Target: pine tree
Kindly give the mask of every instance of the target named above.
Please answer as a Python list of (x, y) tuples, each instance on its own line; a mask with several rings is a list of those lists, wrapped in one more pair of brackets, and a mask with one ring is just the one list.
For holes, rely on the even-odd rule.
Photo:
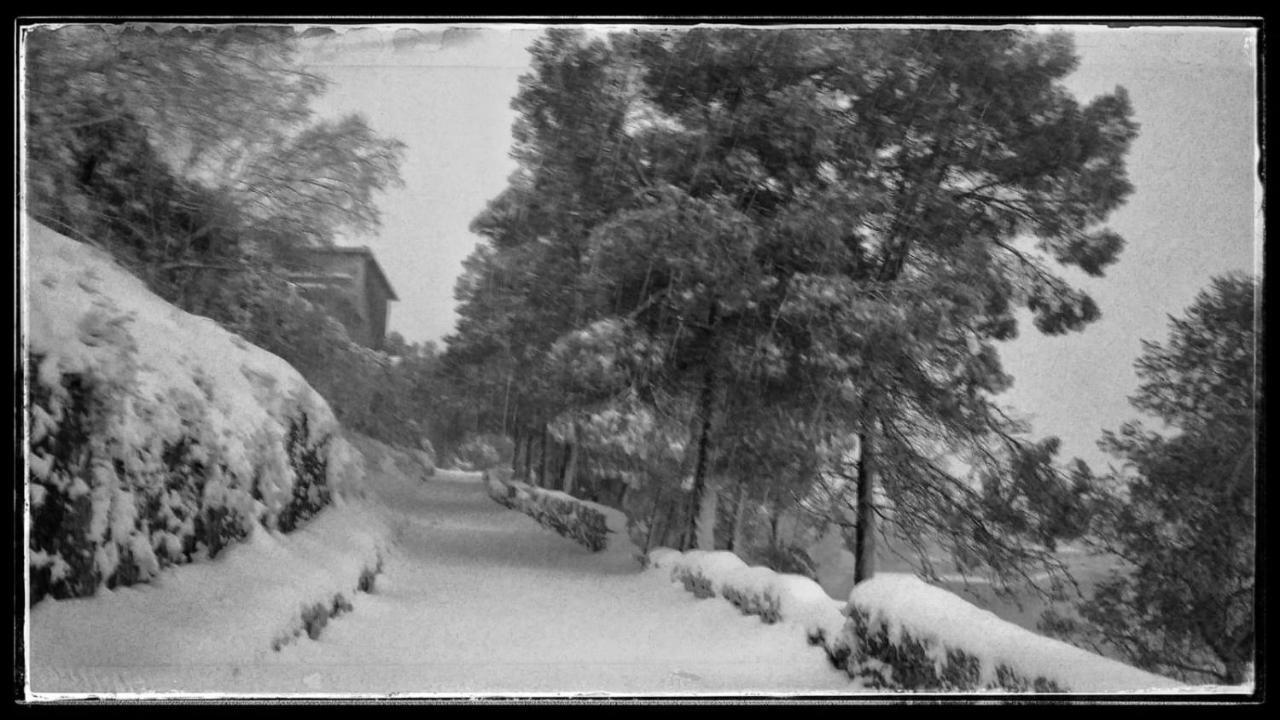
[(1165, 431), (1153, 432), (1134, 421), (1105, 434), (1099, 445), (1125, 463), (1119, 471), (1092, 481), (1099, 494), (1092, 534), (1094, 548), (1124, 561), (1078, 609), (1086, 625), (1075, 629), (1097, 644), (1116, 648), (1138, 666), (1199, 682), (1242, 683), (1254, 656), (1256, 438), (1262, 422), (1259, 409), (1256, 284), (1249, 276), (1234, 274), (1214, 278), (1181, 318), (1173, 318), (1167, 343), (1144, 342), (1144, 351), (1135, 364), (1140, 381), (1138, 393), (1130, 399), (1135, 408), (1164, 422)]
[[(862, 496), (886, 498), (893, 528), (916, 543), (930, 534), (1002, 575), (1017, 575), (1029, 559), (1045, 559), (1054, 528), (1035, 511), (1065, 494), (1050, 464), (1056, 444), (1025, 440), (1026, 427), (998, 409), (992, 397), (1009, 384), (992, 343), (1015, 336), (1017, 307), (1031, 309), (1037, 329), (1051, 334), (1080, 330), (1099, 315), (1094, 301), (1052, 272), (1054, 262), (1100, 276), (1124, 244), (1100, 223), (1130, 193), (1122, 159), (1137, 130), (1123, 89), (1081, 105), (1060, 84), (1076, 63), (1069, 36), (1008, 32), (698, 29), (680, 32), (636, 32), (600, 40), (556, 29), (534, 47), (534, 68), (518, 96), (517, 156), (524, 171), (500, 201), (505, 217), (523, 217), (536, 232), (508, 232), (520, 250), (495, 242), (496, 251), (527, 266), (573, 248), (564, 283), (574, 301), (547, 326), (594, 338), (581, 346), (614, 365), (609, 380), (564, 407), (647, 410), (687, 429), (676, 477), (686, 489), (675, 542), (696, 538), (696, 506), (709, 478), (742, 470), (740, 454), (777, 453), (770, 461), (804, 486), (820, 474), (831, 439), (858, 435), (882, 486)], [(772, 433), (774, 443), (745, 444), (751, 425)]]

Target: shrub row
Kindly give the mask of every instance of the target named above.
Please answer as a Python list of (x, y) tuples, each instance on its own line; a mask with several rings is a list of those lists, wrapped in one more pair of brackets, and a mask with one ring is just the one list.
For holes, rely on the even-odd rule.
[[(334, 594), (330, 601), (301, 605), (298, 621), (290, 631), (275, 638), (271, 644), (272, 650), (277, 651), (299, 638), (305, 633), (310, 640), (317, 640), (330, 620), (352, 611), (354, 607), (342, 591)], [(362, 568), (356, 587), (356, 592), (369, 593), (373, 592), (376, 577), (383, 570), (383, 559), (379, 552), (375, 565)]]
[(485, 481), (490, 497), (502, 505), (525, 513), (543, 525), (595, 552), (602, 551), (607, 547), (609, 531), (605, 515), (598, 510), (565, 493), (538, 488), (516, 481), (502, 481), (497, 473), (485, 472)]
[[(55, 383), (31, 382), (27, 418), (29, 426), (31, 603), (50, 595), (58, 599), (92, 595), (101, 584), (111, 588), (147, 581), (167, 566), (189, 562), (202, 553), (213, 558), (225, 547), (246, 537), (258, 521), (287, 532), (300, 526), (330, 502), (329, 471), (330, 437), (315, 437), (306, 409), (294, 408), (282, 443), (260, 434), (258, 447), (249, 448), (251, 476), (233, 469), (204, 411), (206, 400), (172, 393), (168, 399), (182, 416), (180, 433), (137, 437), (141, 423), (122, 419), (121, 414), (147, 412), (136, 400), (125, 407), (119, 388), (99, 374), (63, 373)], [(30, 367), (41, 367), (45, 356), (32, 354)], [(293, 481), (281, 488), (285, 475)]]
[(1136, 690), (1171, 686), (1169, 681), (1024, 630), (975, 607), (960, 598), (910, 576), (884, 575), (854, 589), (847, 605), (830, 598), (815, 582), (798, 575), (781, 574), (762, 567), (749, 567), (734, 554), (722, 551), (677, 551), (662, 547), (649, 552), (645, 565), (667, 573), (698, 598), (722, 597), (747, 614), (759, 616), (765, 624), (788, 621), (803, 627), (809, 643), (823, 647), (832, 665), (874, 689), (913, 691), (1043, 692)]
[(1054, 680), (1041, 676), (1029, 677), (1004, 663), (995, 663), (993, 672), (985, 674), (981, 658), (962, 649), (950, 647), (930, 639), (917, 637), (908, 631), (892, 632), (887, 624), (871, 622), (867, 611), (853, 607), (848, 613), (849, 620), (843, 635), (833, 643), (840, 651), (828, 653), (835, 665), (853, 677), (861, 678), (870, 687), (879, 689), (913, 691), (963, 691), (986, 690), (1014, 692), (1066, 692), (1066, 688)]
[(1178, 688), (1180, 683), (1026, 630), (974, 605), (952, 593), (907, 574), (883, 573), (852, 588), (845, 612), (848, 619), (837, 644), (846, 648), (842, 666), (850, 675), (862, 677), (873, 687), (932, 691), (977, 690), (1008, 692), (1125, 692)]
[(669, 571), (671, 579), (699, 598), (723, 597), (745, 614), (759, 616), (767, 625), (787, 620), (801, 627), (812, 644), (830, 645), (838, 637), (845, 621), (840, 610), (841, 604), (828, 596), (817, 583), (802, 575), (778, 573), (766, 567), (750, 567), (732, 552), (691, 550), (683, 553), (667, 548), (659, 548), (650, 552), (646, 559), (646, 567)]

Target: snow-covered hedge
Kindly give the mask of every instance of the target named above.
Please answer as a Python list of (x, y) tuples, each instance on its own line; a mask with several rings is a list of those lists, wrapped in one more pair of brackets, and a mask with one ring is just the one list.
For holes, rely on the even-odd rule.
[(841, 609), (843, 604), (827, 595), (817, 583), (805, 576), (779, 573), (764, 567), (751, 567), (732, 552), (695, 550), (681, 552), (667, 548), (659, 548), (648, 552), (647, 563), (649, 568), (668, 573), (671, 579), (682, 583), (687, 590), (702, 598), (720, 596), (732, 603), (744, 613), (759, 616), (766, 623), (788, 622), (802, 628), (810, 643), (828, 646), (840, 635), (845, 622)]
[(758, 615), (765, 623), (788, 622), (801, 627), (810, 643), (823, 646), (832, 664), (872, 687), (915, 691), (986, 690), (1005, 692), (1081, 692), (1168, 691), (1182, 686), (1173, 681), (1023, 629), (911, 575), (883, 574), (854, 587), (847, 604), (832, 599), (816, 582), (799, 575), (783, 574), (761, 567), (750, 567), (732, 552), (658, 548), (647, 554), (647, 566), (679, 583), (700, 598), (723, 597), (747, 614)]
[(100, 251), (29, 222), (27, 279), (28, 345), (27, 386), (31, 599), (92, 595), (99, 586), (127, 585), (151, 579), (163, 566), (217, 554), (225, 545), (246, 538), (258, 524), (287, 532), (306, 522), (338, 493), (358, 492), (363, 474), (360, 456), (337, 434), (338, 426), (326, 402), (283, 360), (249, 344), (205, 318), (187, 314), (162, 301)]
[(595, 552), (603, 551), (608, 546), (609, 522), (605, 510), (591, 502), (584, 501), (562, 492), (535, 487), (518, 481), (500, 479), (497, 472), (486, 472), (485, 480), (489, 495), (496, 501), (505, 506), (525, 513), (541, 524)]
[[(287, 631), (278, 634), (272, 641), (271, 646), (273, 650), (277, 651), (304, 635), (313, 640), (318, 639), (330, 620), (352, 611), (355, 607), (344, 592), (338, 591), (322, 602), (314, 602), (300, 606), (297, 620), (291, 623)], [(354, 588), (357, 593), (370, 593), (374, 591), (377, 576), (383, 571), (383, 558), (381, 552), (376, 551), (376, 561), (372, 564), (366, 563), (361, 569)]]
[(510, 459), (513, 448), (511, 441), (503, 436), (489, 434), (469, 436), (456, 450), (456, 466), (467, 471), (486, 471), (492, 469), (506, 458)]
[(1181, 684), (1015, 626), (947, 591), (928, 584), (913, 575), (883, 573), (854, 587), (845, 610), (848, 620), (836, 645), (848, 674), (868, 680), (875, 687), (914, 690), (984, 690), (1026, 692), (1079, 692), (1170, 691)]

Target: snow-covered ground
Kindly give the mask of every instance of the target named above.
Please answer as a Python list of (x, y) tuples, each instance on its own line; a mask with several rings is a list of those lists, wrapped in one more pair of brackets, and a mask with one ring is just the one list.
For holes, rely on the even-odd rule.
[[(311, 526), (288, 536), (260, 533), (211, 562), (165, 571), (159, 583), (110, 592), (93, 599), (42, 602), (30, 616), (31, 691), (38, 693), (427, 694), (657, 694), (850, 693), (858, 690), (848, 677), (831, 668), (823, 652), (786, 624), (767, 626), (720, 600), (699, 601), (658, 572), (640, 572), (629, 543), (616, 536), (610, 549), (594, 554), (488, 499), (478, 474), (440, 472), (429, 482), (374, 471), (369, 474), (370, 499), (326, 510)], [(304, 602), (344, 588), (354, 610), (330, 621), (316, 641), (303, 636), (276, 652), (269, 647)], [(376, 528), (386, 528), (392, 541), (373, 593), (352, 594), (359, 561), (377, 545)]]

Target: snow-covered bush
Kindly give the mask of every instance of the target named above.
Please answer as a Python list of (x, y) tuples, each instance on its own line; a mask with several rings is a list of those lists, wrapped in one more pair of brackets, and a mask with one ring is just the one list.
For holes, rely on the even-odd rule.
[(355, 489), (362, 472), (359, 458), (335, 432), (338, 427), (327, 405), (290, 365), (226, 332), (207, 319), (189, 315), (163, 302), (99, 251), (33, 224), (28, 236), (29, 320), (27, 364), (31, 598), (88, 596), (98, 588), (148, 581), (165, 565), (188, 562), (201, 553), (212, 557), (228, 544), (246, 537), (259, 524), (288, 532), (330, 502), (336, 489)]
[(336, 618), (354, 609), (353, 604), (340, 592), (335, 594), (330, 602), (324, 603), (313, 603), (302, 607), (299, 617), (300, 626), (294, 628), (292, 633), (279, 636), (272, 641), (272, 649), (278, 651), (304, 633), (312, 640), (318, 639), (331, 618)]
[(846, 605), (830, 597), (816, 582), (799, 575), (777, 573), (767, 568), (749, 566), (731, 552), (657, 548), (648, 553), (645, 565), (701, 597), (722, 596), (745, 613), (759, 616), (765, 623), (791, 623), (801, 628), (810, 643), (822, 646), (833, 665), (876, 688), (910, 690), (987, 690), (1009, 692), (1108, 692), (1175, 689), (1179, 683), (1029, 632), (911, 575), (883, 574), (855, 586)]
[(757, 615), (766, 623), (790, 622), (802, 628), (807, 639), (814, 644), (823, 644), (830, 651), (844, 624), (840, 603), (827, 595), (817, 583), (800, 575), (778, 573), (768, 568), (748, 565), (732, 552), (692, 550), (683, 553), (666, 548), (658, 548), (648, 554), (646, 566), (668, 572), (672, 580), (680, 583), (697, 597), (706, 598), (718, 595), (729, 601), (745, 614)]
[(977, 657), (959, 649), (937, 647), (904, 631), (893, 639), (884, 625), (872, 628), (866, 613), (856, 610), (851, 615), (852, 635), (855, 642), (850, 642), (845, 668), (851, 676), (864, 678), (870, 687), (909, 690), (955, 690), (998, 689), (1015, 691), (1062, 692), (1064, 688), (1046, 677), (1025, 678), (1005, 664), (996, 665), (993, 673), (984, 678), (981, 661)]
[(291, 466), (295, 472), (295, 480), (291, 499), (286, 504), (277, 519), (277, 527), (284, 532), (289, 532), (312, 517), (331, 501), (331, 493), (327, 484), (327, 458), (323, 450), (323, 443), (309, 443), (308, 416), (302, 413), (299, 417), (290, 419), (287, 440), (287, 450)]
[(383, 571), (383, 558), (379, 552), (375, 565), (371, 567), (366, 565), (362, 570), (357, 582), (357, 590), (360, 592), (369, 593), (373, 592), (376, 582), (376, 577)]
[(767, 624), (774, 624), (782, 618), (779, 599), (769, 586), (770, 580), (777, 574), (767, 568), (755, 567), (748, 567), (734, 571), (736, 582), (726, 582), (722, 584), (721, 595), (745, 614), (758, 616)]
[(986, 690), (1020, 692), (1107, 692), (1168, 689), (1180, 686), (1176, 682), (1027, 631), (911, 575), (881, 574), (854, 587), (846, 607), (847, 622), (835, 644), (849, 675), (863, 678), (876, 687), (911, 690)]
[(484, 478), (486, 489), (491, 499), (508, 508), (518, 509), (516, 495), (517, 489), (508, 482), (502, 480), (493, 471), (485, 471)]
[(728, 572), (746, 567), (745, 563), (734, 554), (726, 551), (706, 551), (695, 550), (685, 553), (683, 557), (672, 565), (672, 579), (681, 582), (685, 588), (700, 598), (714, 597), (720, 591), (723, 579)]
[[(504, 454), (500, 448), (504, 441), (495, 436), (485, 435), (477, 435), (469, 438), (457, 448), (456, 455), (460, 469), (485, 471), (499, 464), (504, 458)], [(506, 441), (507, 446), (511, 443)]]
[(525, 513), (544, 526), (554, 530), (563, 537), (569, 538), (595, 552), (604, 550), (608, 544), (609, 525), (605, 512), (593, 503), (580, 500), (562, 492), (534, 487), (518, 481), (505, 481), (495, 472), (485, 472), (486, 488), (491, 498), (505, 506)]

